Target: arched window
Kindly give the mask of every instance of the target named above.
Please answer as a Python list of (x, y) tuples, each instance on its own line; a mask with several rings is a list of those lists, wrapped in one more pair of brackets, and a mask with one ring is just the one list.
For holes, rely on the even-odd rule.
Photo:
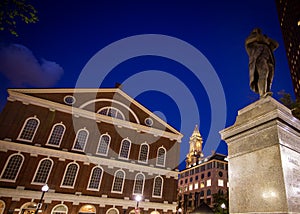
[(97, 166), (96, 166), (92, 169), (89, 181), (88, 190), (99, 190), (100, 188), (101, 181), (103, 172), (103, 169), (101, 167)]
[(78, 164), (73, 162), (74, 163), (69, 163), (66, 168), (63, 180), (61, 184), (62, 187), (71, 188), (73, 188), (75, 183), (78, 172), (79, 166)]
[(42, 159), (39, 163), (38, 167), (35, 173), (34, 179), (33, 179), (32, 183), (36, 183), (43, 184), (47, 183), (48, 178), (50, 174), (53, 165), (53, 161), (51, 159), (47, 158), (46, 159)]
[(105, 213), (108, 214), (119, 214), (119, 210), (115, 208), (111, 208)]
[(15, 182), (19, 173), (24, 160), (24, 156), (20, 154), (12, 154), (8, 159), (4, 168), (1, 174), (1, 180), (6, 181)]
[(147, 163), (148, 162), (149, 146), (147, 143), (142, 143), (144, 144), (141, 144), (139, 153), (139, 157), (138, 161), (143, 163)]
[(157, 197), (161, 198), (162, 197), (163, 183), (163, 178), (160, 176), (156, 176), (154, 179), (153, 189), (153, 193), (152, 195), (153, 197)]
[(165, 166), (166, 154), (166, 149), (164, 147), (160, 147), (159, 149), (158, 147), (157, 154), (157, 158), (156, 165), (159, 166), (163, 166), (163, 167)]
[(107, 156), (110, 142), (111, 140), (111, 138), (107, 133), (100, 136), (100, 137), (98, 146), (97, 151), (96, 153), (98, 154)]
[(85, 128), (83, 129), (78, 130), (74, 141), (73, 150), (82, 151), (84, 151), (86, 144), (89, 134), (89, 133)]
[(87, 204), (89, 205), (85, 205), (80, 208), (79, 213), (80, 214), (96, 214), (96, 210), (95, 206), (91, 205)]
[(124, 159), (128, 159), (130, 151), (131, 146), (131, 142), (127, 139), (123, 139), (121, 143), (119, 154), (119, 158)]
[(20, 209), (20, 213), (23, 214), (23, 213), (25, 214), (29, 213), (27, 214), (35, 213), (35, 212), (37, 208), (37, 204), (33, 202), (28, 202), (24, 204), (23, 204)]
[(107, 107), (101, 108), (97, 113), (108, 116), (119, 119), (125, 120), (124, 114), (118, 109), (114, 107), (109, 106)]
[(40, 123), (40, 122), (35, 116), (33, 117), (27, 118), (23, 125), (23, 126), (19, 135), (17, 139), (20, 140), (30, 142), (32, 142), (37, 130)]
[(66, 205), (62, 204), (59, 204), (57, 205), (52, 209), (51, 214), (67, 214), (68, 212), (68, 207)]
[(2, 200), (0, 200), (0, 214), (3, 214), (5, 209), (5, 202)]
[(125, 172), (123, 170), (119, 170), (115, 172), (113, 185), (112, 188), (112, 192), (118, 193), (122, 193), (125, 179)]
[(47, 145), (51, 145), (59, 147), (63, 137), (65, 130), (65, 126), (61, 123), (57, 124), (55, 124), (52, 128), (51, 133), (48, 139)]
[(143, 193), (144, 187), (145, 177), (143, 173), (138, 173), (137, 175), (136, 173), (135, 179), (133, 193), (134, 194), (142, 195)]

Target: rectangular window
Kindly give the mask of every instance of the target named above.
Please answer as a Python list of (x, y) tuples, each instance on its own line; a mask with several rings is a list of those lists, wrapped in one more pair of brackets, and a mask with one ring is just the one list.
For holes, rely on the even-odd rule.
[(207, 181), (207, 186), (206, 184), (207, 187), (211, 186), (211, 179), (210, 179), (208, 180)]
[(199, 187), (199, 184), (197, 183), (194, 184), (194, 188), (196, 191)]
[(185, 173), (185, 177), (189, 176), (189, 171), (186, 171)]
[(200, 167), (196, 167), (198, 168), (195, 168), (195, 173), (199, 173), (200, 171)]
[(223, 187), (224, 185), (224, 181), (222, 179), (218, 179), (218, 186)]
[(204, 171), (205, 171), (205, 165), (202, 165), (201, 168), (201, 172)]
[(200, 188), (204, 188), (205, 186), (204, 182), (201, 182), (200, 184)]
[(193, 184), (190, 184), (189, 187), (189, 191), (192, 191), (193, 189)]
[(211, 162), (207, 164), (207, 169), (211, 169), (212, 167), (212, 162)]
[(191, 169), (190, 171), (190, 175), (193, 175), (194, 173), (194, 169)]

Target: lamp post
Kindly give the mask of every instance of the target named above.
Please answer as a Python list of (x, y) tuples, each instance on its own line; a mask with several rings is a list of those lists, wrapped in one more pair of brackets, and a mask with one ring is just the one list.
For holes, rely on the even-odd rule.
[(177, 213), (178, 211), (178, 214), (182, 213), (182, 208), (178, 208)]
[(137, 201), (136, 206), (136, 213), (139, 213), (139, 203), (142, 199), (142, 196), (140, 195), (138, 195), (135, 197), (136, 203)]
[(48, 185), (46, 184), (42, 187), (41, 191), (42, 189), (42, 194), (39, 202), (37, 206), (37, 208), (35, 212), (35, 214), (38, 214), (38, 212), (41, 206), (44, 196), (45, 192), (47, 192), (49, 189)]
[(226, 207), (225, 203), (222, 203), (221, 206), (222, 210), (222, 214), (224, 214), (224, 210)]

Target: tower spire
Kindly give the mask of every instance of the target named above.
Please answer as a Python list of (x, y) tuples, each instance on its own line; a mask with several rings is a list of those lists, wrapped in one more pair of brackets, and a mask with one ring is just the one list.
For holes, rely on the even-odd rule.
[(188, 167), (195, 164), (199, 160), (204, 156), (202, 150), (202, 148), (203, 140), (199, 130), (198, 125), (195, 125), (194, 131), (193, 132), (190, 138), (189, 143), (189, 152), (187, 155), (186, 162), (186, 166)]

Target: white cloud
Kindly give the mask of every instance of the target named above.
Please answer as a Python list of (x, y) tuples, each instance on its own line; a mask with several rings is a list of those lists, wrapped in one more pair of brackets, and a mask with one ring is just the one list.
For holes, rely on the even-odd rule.
[(10, 82), (13, 87), (24, 87), (28, 86), (37, 87), (49, 87), (54, 86), (57, 81), (59, 80), (63, 73), (63, 70), (61, 66), (55, 62), (50, 61), (43, 59), (38, 60), (28, 48), (22, 45), (16, 44), (12, 44), (7, 46), (0, 46), (0, 73), (4, 75)]

